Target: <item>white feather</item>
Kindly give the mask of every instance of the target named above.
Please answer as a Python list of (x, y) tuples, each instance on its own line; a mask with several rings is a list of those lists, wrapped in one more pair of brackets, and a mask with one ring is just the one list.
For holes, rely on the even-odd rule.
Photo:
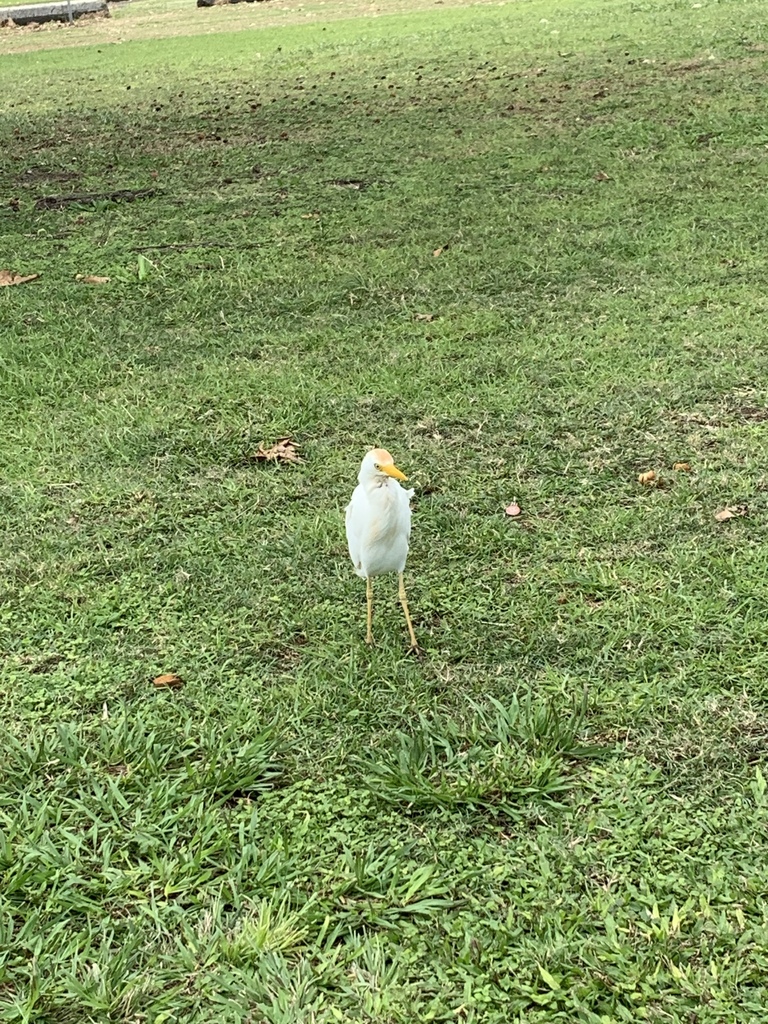
[(411, 524), (410, 500), (415, 491), (402, 488), (397, 480), (376, 468), (375, 452), (369, 452), (363, 460), (358, 478), (359, 482), (346, 509), (346, 532), (350, 556), (357, 576), (365, 578), (391, 572), (403, 572), (408, 552)]

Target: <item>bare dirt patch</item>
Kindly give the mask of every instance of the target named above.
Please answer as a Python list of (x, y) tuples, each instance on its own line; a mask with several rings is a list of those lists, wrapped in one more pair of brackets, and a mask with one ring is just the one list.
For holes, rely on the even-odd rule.
[(155, 38), (164, 38), (331, 21), (357, 17), (373, 19), (390, 14), (431, 10), (436, 7), (499, 6), (498, 0), (436, 0), (390, 0), (370, 3), (365, 0), (315, 0), (309, 3), (293, 0), (272, 0), (268, 3), (245, 3), (218, 5), (208, 8), (197, 8), (194, 0), (136, 0), (129, 4), (112, 4), (110, 18), (89, 19), (85, 16), (72, 25), (52, 22), (32, 30), (16, 28), (4, 35), (3, 45), (6, 52), (25, 52), (65, 47), (112, 43)]
[(37, 166), (32, 166), (25, 169), (18, 174), (16, 180), (22, 184), (36, 184), (42, 182), (63, 182), (77, 180), (80, 175), (74, 171), (53, 169)]

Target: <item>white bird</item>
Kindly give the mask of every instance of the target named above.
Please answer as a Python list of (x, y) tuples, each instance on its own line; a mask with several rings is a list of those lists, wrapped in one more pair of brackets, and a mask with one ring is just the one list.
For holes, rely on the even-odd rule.
[(404, 587), (403, 574), (408, 552), (411, 524), (410, 500), (415, 491), (402, 488), (399, 482), (407, 479), (404, 473), (397, 468), (390, 453), (383, 449), (373, 449), (366, 454), (362, 462), (356, 487), (346, 511), (346, 532), (350, 555), (356, 574), (367, 581), (367, 643), (372, 644), (372, 577), (391, 572), (397, 572), (399, 579), (399, 598), (405, 614), (412, 650), (418, 650)]

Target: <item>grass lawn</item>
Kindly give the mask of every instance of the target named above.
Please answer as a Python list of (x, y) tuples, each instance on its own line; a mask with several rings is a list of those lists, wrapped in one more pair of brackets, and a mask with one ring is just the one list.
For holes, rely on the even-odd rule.
[[(107, 22), (2, 36), (0, 267), (38, 280), (0, 290), (0, 656), (0, 1021), (46, 1023), (421, 1021), (727, 1024), (764, 1021), (768, 992), (768, 794), (764, 777), (768, 718), (767, 378), (768, 42), (762, 0), (621, 2), (614, 0), (433, 6), (379, 17), (341, 0), (326, 10), (264, 4), (193, 13), (215, 31), (172, 38), (173, 5), (139, 0)], [(376, 581), (375, 648), (365, 647), (365, 587), (348, 564), (342, 517), (365, 449), (387, 446), (418, 492), (406, 582), (423, 660), (410, 658), (394, 577)], [(301, 444), (302, 464), (262, 464), (253, 453), (289, 433)], [(183, 688), (153, 687), (162, 672), (179, 673)], [(104, 197), (115, 190), (141, 190), (133, 203)], [(40, 202), (77, 193), (102, 199)]]

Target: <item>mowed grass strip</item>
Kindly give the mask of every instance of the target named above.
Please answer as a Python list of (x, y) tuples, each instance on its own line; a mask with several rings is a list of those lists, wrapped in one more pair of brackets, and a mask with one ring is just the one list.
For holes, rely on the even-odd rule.
[[(0, 69), (4, 100), (0, 266), (40, 280), (0, 290), (2, 757), (0, 761), (0, 1020), (44, 1022), (201, 1020), (758, 1021), (766, 1001), (765, 579), (765, 159), (766, 47), (759, 4), (580, 3), (563, 10), (548, 2), (475, 7), (237, 34), (7, 55)], [(424, 661), (410, 660), (394, 580), (376, 581), (376, 648), (364, 646), (365, 589), (347, 564), (342, 515), (367, 445), (386, 444), (418, 490), (407, 586)], [(253, 453), (290, 433), (300, 444), (301, 464), (263, 465)], [(159, 673), (178, 672), (184, 684), (173, 691), (151, 683)]]

